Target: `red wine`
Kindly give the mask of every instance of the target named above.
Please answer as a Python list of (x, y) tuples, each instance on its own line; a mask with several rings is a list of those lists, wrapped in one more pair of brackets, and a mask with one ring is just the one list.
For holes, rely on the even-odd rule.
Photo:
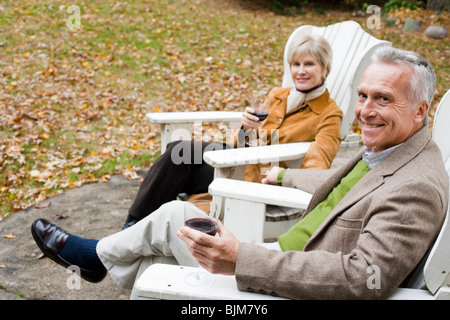
[(185, 222), (185, 226), (189, 227), (196, 230), (206, 233), (212, 236), (216, 235), (217, 229), (217, 223), (209, 219), (203, 218), (193, 218), (186, 221)]
[(264, 110), (255, 110), (253, 114), (259, 118), (259, 121), (261, 121), (265, 120), (268, 115), (268, 112)]

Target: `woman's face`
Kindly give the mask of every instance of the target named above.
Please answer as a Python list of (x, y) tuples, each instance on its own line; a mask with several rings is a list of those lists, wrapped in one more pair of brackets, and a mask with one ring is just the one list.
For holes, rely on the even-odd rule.
[(320, 62), (316, 59), (309, 53), (298, 57), (294, 60), (290, 66), (291, 74), (295, 87), (299, 90), (308, 90), (316, 86), (320, 85), (325, 78), (325, 68), (323, 68)]

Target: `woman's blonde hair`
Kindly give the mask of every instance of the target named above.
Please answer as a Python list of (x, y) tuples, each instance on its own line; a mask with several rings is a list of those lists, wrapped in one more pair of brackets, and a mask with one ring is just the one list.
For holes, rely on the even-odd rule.
[(308, 35), (301, 35), (293, 39), (289, 47), (288, 52), (288, 57), (287, 57), (289, 65), (290, 65), (300, 56), (310, 53), (315, 59), (319, 61), (322, 66), (325, 70), (325, 78), (327, 77), (331, 69), (332, 61), (332, 49), (330, 45), (326, 39), (319, 35), (310, 34)]

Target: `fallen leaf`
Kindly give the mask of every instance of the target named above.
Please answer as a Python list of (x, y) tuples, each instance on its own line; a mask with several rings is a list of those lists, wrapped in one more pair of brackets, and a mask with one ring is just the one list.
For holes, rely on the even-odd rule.
[(29, 172), (30, 176), (33, 177), (38, 177), (40, 174), (41, 173), (37, 170), (33, 170)]
[(57, 214), (52, 216), (54, 217), (52, 218), (57, 219), (64, 219), (68, 217), (68, 215), (61, 215)]
[(77, 168), (73, 168), (72, 171), (74, 173), (79, 173), (81, 169), (79, 168), (81, 167), (75, 167)]
[(39, 209), (46, 208), (50, 207), (51, 203), (52, 202), (47, 202), (45, 203), (40, 203), (35, 205), (34, 208)]
[(12, 234), (6, 234), (2, 235), (2, 237), (8, 239), (12, 239), (16, 238), (16, 236)]
[(5, 269), (6, 269), (6, 265), (4, 263), (0, 262), (0, 268)]
[(140, 179), (140, 176), (135, 172), (137, 171), (127, 169), (122, 171), (122, 175), (126, 177), (129, 180), (133, 180)]

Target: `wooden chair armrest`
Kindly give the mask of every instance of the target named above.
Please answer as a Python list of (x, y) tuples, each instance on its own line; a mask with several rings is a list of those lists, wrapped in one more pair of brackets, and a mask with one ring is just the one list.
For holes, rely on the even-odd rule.
[(229, 124), (230, 130), (238, 127), (242, 120), (242, 112), (214, 111), (204, 111), (202, 112), (173, 112), (151, 113), (147, 113), (145, 117), (147, 119), (152, 123), (161, 125), (161, 153), (165, 152), (167, 144), (173, 141), (180, 140), (192, 140), (193, 125), (200, 125), (205, 122), (225, 122)]
[[(213, 280), (212, 285), (204, 286), (193, 286), (188, 284), (184, 279), (186, 275), (192, 272), (198, 271), (198, 268), (166, 264), (153, 264), (145, 270), (135, 283), (133, 297), (139, 299), (189, 300), (289, 300), (285, 298), (272, 296), (259, 293), (244, 292), (237, 289), (235, 277), (222, 275), (210, 274)], [(437, 299), (428, 290), (418, 289), (399, 288), (387, 299), (392, 300), (426, 300)], [(447, 286), (439, 295), (447, 300), (450, 295), (450, 290)]]
[(218, 300), (250, 300), (254, 299), (261, 300), (283, 299), (277, 297), (256, 293), (244, 292), (237, 290), (236, 281), (234, 276), (217, 275), (209, 274), (214, 280), (213, 284), (202, 287), (189, 285), (184, 279), (188, 273), (199, 271), (197, 267), (189, 267), (165, 264), (153, 264), (145, 270), (136, 282), (134, 288), (134, 292), (137, 297), (143, 299), (194, 300), (199, 300), (211, 299)]
[(158, 124), (186, 123), (188, 122), (192, 123), (199, 122), (241, 122), (243, 112), (217, 111), (204, 111), (202, 112), (167, 112), (147, 113), (146, 117), (150, 122)]
[(255, 202), (279, 206), (306, 209), (310, 201), (312, 196), (310, 193), (294, 188), (290, 188), (238, 180), (221, 178), (215, 178), (209, 187), (209, 193), (214, 196), (225, 198), (229, 198)]
[(214, 178), (231, 178), (243, 180), (245, 175), (245, 166), (252, 164), (269, 164), (273, 166), (279, 165), (281, 161), (287, 162), (287, 166), (291, 168), (296, 168), (300, 167), (302, 161), (311, 143), (312, 142), (301, 142), (297, 143), (291, 143), (276, 145), (271, 145), (255, 147), (229, 149), (212, 151), (208, 151), (203, 154), (204, 161), (215, 168)]

